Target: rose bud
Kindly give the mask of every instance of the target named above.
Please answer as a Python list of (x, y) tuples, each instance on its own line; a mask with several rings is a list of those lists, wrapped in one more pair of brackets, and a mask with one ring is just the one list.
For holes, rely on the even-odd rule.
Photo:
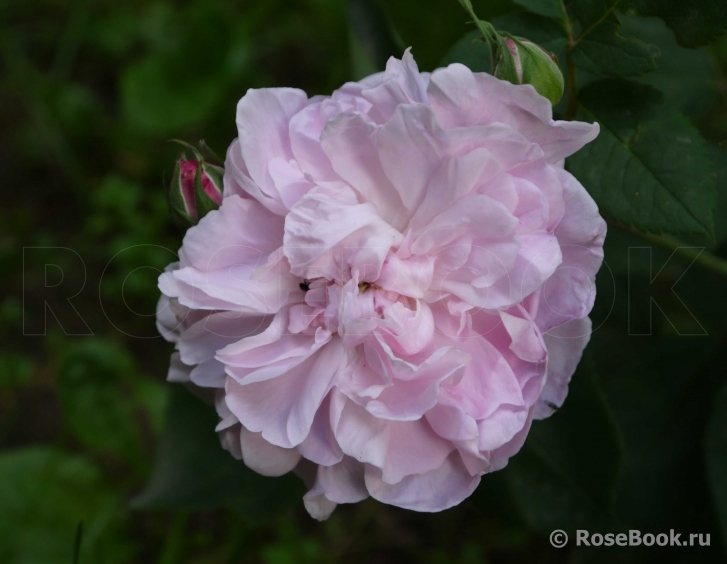
[(515, 84), (531, 84), (539, 94), (545, 97), (554, 105), (560, 101), (564, 90), (564, 80), (555, 56), (538, 45), (525, 39), (516, 37), (499, 37), (499, 47), (498, 60), (493, 74), (499, 78)]
[(197, 153), (197, 159), (188, 159), (186, 154), (182, 153), (176, 163), (169, 194), (169, 200), (173, 218), (178, 223), (185, 227), (195, 224), (210, 211), (218, 208), (222, 201), (223, 169), (207, 162)]

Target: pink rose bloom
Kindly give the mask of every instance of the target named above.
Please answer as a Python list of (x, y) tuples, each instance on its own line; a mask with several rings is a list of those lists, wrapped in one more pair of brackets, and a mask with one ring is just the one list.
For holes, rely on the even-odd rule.
[(369, 496), (385, 503), (419, 511), (439, 511), (460, 503), (474, 491), (483, 474), (503, 468), (523, 444), (533, 419), (548, 417), (565, 400), (568, 384), (590, 335), (595, 275), (601, 264), (606, 227), (595, 204), (579, 182), (563, 168), (563, 160), (596, 137), (599, 125), (552, 120), (552, 105), (529, 85), (514, 85), (458, 64), (421, 74), (408, 50), (401, 61), (391, 58), (385, 72), (343, 86), (329, 97), (309, 97), (301, 90), (286, 88), (249, 90), (237, 106), (238, 137), (227, 152), (223, 203), (188, 231), (176, 262), (160, 278), (159, 328), (176, 346), (168, 379), (215, 390), (221, 443), (256, 472), (275, 477), (294, 470), (310, 484), (303, 502), (313, 518), (326, 519), (338, 503), (355, 503)]

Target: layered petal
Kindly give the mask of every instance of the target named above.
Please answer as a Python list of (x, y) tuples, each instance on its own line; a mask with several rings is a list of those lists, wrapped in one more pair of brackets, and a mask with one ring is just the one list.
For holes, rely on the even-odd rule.
[(458, 453), (453, 453), (445, 459), (439, 467), (424, 474), (409, 475), (396, 484), (387, 483), (383, 478), (381, 471), (371, 466), (366, 467), (365, 481), (367, 489), (372, 497), (382, 502), (422, 512), (436, 512), (455, 506), (471, 495), (479, 483), (480, 476), (471, 476), (467, 470)]
[[(260, 432), (263, 438), (274, 445), (286, 448), (292, 448), (303, 442), (309, 434), (317, 412), (331, 388), (344, 357), (344, 350), (339, 338), (334, 339), (281, 375), (262, 380), (227, 378), (226, 385), (226, 402), (229, 408), (246, 428), (254, 432)], [(234, 370), (228, 368), (228, 374)]]
[(599, 125), (579, 122), (556, 121), (552, 119), (552, 105), (530, 85), (515, 85), (485, 73), (474, 73), (464, 65), (456, 63), (432, 73), (428, 87), (429, 103), (443, 126), (449, 128), (483, 125), (499, 122), (512, 126), (542, 148), (548, 161), (554, 164), (574, 153), (597, 136), (599, 131)]
[(285, 252), (291, 266), (291, 272), (307, 279), (323, 277), (327, 279), (345, 282), (349, 280), (353, 271), (358, 271), (362, 280), (377, 280), (384, 260), (390, 249), (402, 240), (403, 236), (380, 217), (375, 207), (367, 203), (359, 203), (354, 192), (345, 186), (334, 188), (316, 187), (296, 204), (286, 218), (284, 244)]
[(271, 211), (278, 214), (284, 214), (287, 209), (270, 173), (269, 164), (274, 159), (281, 158), (287, 161), (294, 157), (290, 146), (289, 121), (309, 103), (305, 91), (289, 88), (272, 88), (270, 89), (250, 89), (238, 104), (236, 117), (239, 139), (239, 156), (244, 162), (250, 178), (254, 184), (248, 184), (250, 195)]
[(572, 320), (545, 333), (544, 338), (548, 351), (547, 378), (543, 389), (538, 400), (534, 415), (535, 419), (541, 419), (549, 416), (556, 410), (561, 407), (568, 393), (568, 384), (581, 358), (583, 352), (590, 339), (592, 328), (590, 318), (586, 318)]

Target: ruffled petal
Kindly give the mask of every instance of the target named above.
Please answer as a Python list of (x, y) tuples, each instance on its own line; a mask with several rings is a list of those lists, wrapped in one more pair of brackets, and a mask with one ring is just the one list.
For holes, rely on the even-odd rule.
[(386, 122), (400, 105), (414, 104), (419, 103), (426, 104), (428, 100), (427, 88), (429, 75), (420, 73), (411, 53), (411, 48), (407, 48), (401, 60), (391, 56), (387, 63), (385, 72), (381, 76), (377, 84), (371, 88), (362, 90), (361, 94), (372, 106), (369, 115), (380, 123)]
[(249, 468), (265, 476), (281, 476), (292, 470), (300, 462), (301, 454), (295, 449), (288, 449), (273, 445), (264, 439), (260, 433), (253, 433), (242, 427), (240, 431), (240, 438), (242, 459)]
[(564, 170), (559, 170), (559, 175), (563, 183), (565, 203), (565, 215), (555, 230), (563, 257), (562, 264), (544, 284), (540, 298), (536, 320), (543, 332), (572, 319), (584, 318), (591, 310), (595, 300), (595, 277), (603, 261), (603, 244), (606, 233), (606, 222), (600, 217), (596, 204), (577, 180)]
[[(246, 428), (254, 432), (261, 432), (264, 439), (273, 444), (285, 448), (292, 448), (303, 442), (310, 432), (316, 413), (330, 390), (344, 357), (344, 350), (339, 338), (334, 338), (319, 350), (281, 375), (263, 380), (239, 381), (231, 376), (226, 383), (226, 402), (229, 408)], [(228, 367), (228, 374), (234, 370)]]
[(403, 236), (380, 218), (375, 207), (370, 204), (360, 204), (351, 188), (342, 186), (335, 189), (318, 186), (301, 199), (292, 209), (286, 218), (285, 227), (284, 248), (293, 273), (308, 279), (323, 277), (332, 280), (347, 282), (352, 271), (358, 271), (362, 280), (377, 280), (384, 260), (390, 248), (402, 240)]
[(372, 497), (382, 502), (404, 508), (422, 512), (437, 512), (455, 506), (471, 495), (479, 483), (480, 477), (470, 475), (463, 463), (459, 454), (455, 452), (448, 456), (439, 467), (426, 473), (407, 476), (396, 484), (390, 484), (383, 480), (381, 471), (367, 464), (365, 476), (366, 487)]
[(436, 434), (425, 420), (411, 421), (386, 421), (375, 417), (353, 402), (347, 401), (335, 431), (338, 442), (345, 454), (382, 470), (382, 479), (388, 483), (397, 483), (407, 475), (424, 473), (439, 467), (453, 449), (453, 445)]
[(477, 420), (481, 420), (488, 417), (503, 405), (520, 407), (525, 405), (520, 384), (513, 370), (500, 353), (486, 338), (474, 335), (470, 335), (457, 347), (468, 352), (472, 357), (463, 377), (458, 381), (443, 387), (446, 397), (446, 403), (460, 408), (464, 413)]
[(304, 497), (304, 501), (309, 512), (316, 519), (323, 520), (331, 514), (326, 512), (329, 508), (340, 503), (355, 503), (367, 498), (369, 494), (365, 487), (364, 476), (364, 465), (349, 457), (345, 457), (341, 462), (332, 466), (319, 466), (313, 488)]
[(253, 314), (274, 313), (280, 309), (298, 289), (296, 282), (290, 275), (284, 257), (279, 251), (283, 235), (283, 220), (269, 212), (255, 201), (233, 196), (224, 200), (220, 209), (207, 214), (198, 225), (187, 231), (180, 254), (180, 268), (161, 275), (159, 281), (161, 291), (189, 308), (240, 311)]
[(528, 410), (522, 407), (504, 404), (485, 419), (478, 421), (479, 438), (479, 442), (478, 446), (481, 451), (491, 451), (503, 446), (513, 439), (524, 427), (528, 421)]
[(225, 312), (223, 313), (213, 313), (193, 324), (182, 333), (177, 343), (177, 347), (184, 362), (191, 365), (199, 364), (215, 356), (215, 353), (231, 343), (261, 332), (269, 325), (271, 318), (242, 316), (239, 312)]
[(535, 419), (542, 419), (548, 417), (563, 404), (568, 392), (568, 384), (581, 358), (583, 351), (590, 340), (591, 332), (591, 320), (586, 317), (581, 319), (576, 319), (552, 329), (543, 336), (548, 349), (547, 379), (537, 403), (534, 415)]
[(350, 114), (343, 114), (328, 122), (321, 136), (321, 145), (337, 174), (349, 184), (361, 197), (363, 201), (371, 203), (378, 211), (380, 216), (391, 225), (397, 228), (402, 228), (406, 225), (407, 211), (402, 205), (400, 197), (383, 170), (374, 138), (377, 127), (358, 112)]
[(238, 129), (240, 154), (244, 161), (250, 177), (259, 190), (251, 195), (272, 212), (283, 214), (286, 208), (270, 174), (268, 164), (275, 158), (293, 159), (293, 154), (290, 146), (289, 125), (290, 119), (307, 105), (308, 99), (304, 91), (290, 88), (268, 88), (266, 89), (249, 89), (244, 97), (238, 103), (236, 120)]
[(429, 102), (441, 125), (446, 128), (453, 128), (488, 124), (499, 122), (512, 126), (542, 148), (549, 163), (555, 163), (574, 153), (597, 136), (599, 131), (598, 124), (567, 121), (553, 121), (552, 116), (552, 104), (530, 85), (515, 85), (486, 73), (474, 73), (464, 65), (456, 63), (432, 72), (428, 86)]
[(342, 402), (334, 402), (331, 398), (333, 391), (326, 397), (317, 411), (309, 433), (305, 440), (297, 447), (299, 452), (308, 460), (323, 466), (331, 466), (340, 462), (343, 458), (343, 453), (336, 440), (333, 430), (334, 421), (337, 421), (340, 416), (340, 412), (343, 406)]

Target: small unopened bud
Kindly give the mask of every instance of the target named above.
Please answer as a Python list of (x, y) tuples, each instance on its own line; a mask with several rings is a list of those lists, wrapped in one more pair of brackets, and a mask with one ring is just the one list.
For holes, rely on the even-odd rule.
[(174, 221), (184, 227), (188, 227), (195, 224), (210, 211), (218, 208), (222, 201), (223, 179), (224, 171), (221, 167), (208, 163), (197, 151), (192, 148), (196, 158), (189, 159), (186, 154), (182, 153), (176, 163), (169, 193), (169, 202)]
[(494, 74), (498, 78), (517, 84), (531, 84), (537, 92), (548, 99), (554, 106), (561, 99), (564, 89), (564, 80), (555, 56), (538, 45), (522, 38), (516, 37), (501, 37), (498, 59)]

